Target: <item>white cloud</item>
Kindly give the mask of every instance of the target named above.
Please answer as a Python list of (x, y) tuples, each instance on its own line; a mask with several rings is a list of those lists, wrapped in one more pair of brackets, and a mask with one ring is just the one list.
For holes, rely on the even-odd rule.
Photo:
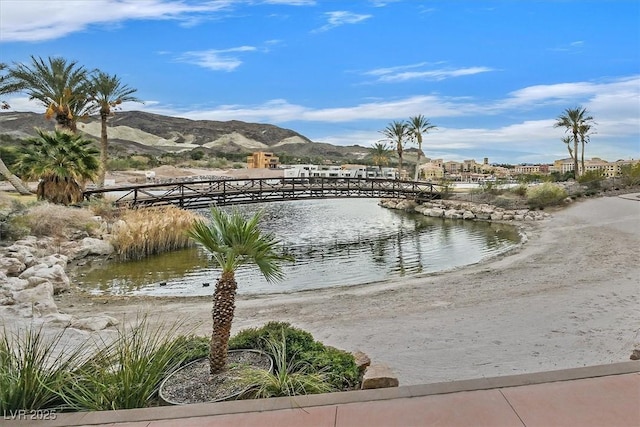
[[(472, 75), (494, 71), (494, 69), (488, 67), (480, 66), (461, 68), (436, 68), (428, 69), (429, 66), (438, 65), (424, 62), (414, 64), (383, 68), (379, 68), (367, 71), (362, 74), (365, 75), (377, 77), (376, 82), (383, 82), (388, 83), (418, 80), (440, 81), (450, 78)], [(406, 71), (417, 69), (415, 68), (428, 68), (422, 70), (412, 71)]]
[(219, 50), (214, 49), (202, 51), (191, 51), (183, 53), (177, 60), (181, 62), (189, 63), (213, 70), (232, 71), (242, 64), (242, 61), (236, 56), (228, 54), (233, 53), (239, 53), (256, 51), (257, 48), (250, 46), (241, 46), (241, 47)]
[(345, 11), (333, 11), (324, 13), (327, 17), (327, 24), (313, 31), (316, 32), (321, 32), (329, 30), (342, 25), (359, 23), (372, 17), (372, 15), (356, 14), (351, 12)]

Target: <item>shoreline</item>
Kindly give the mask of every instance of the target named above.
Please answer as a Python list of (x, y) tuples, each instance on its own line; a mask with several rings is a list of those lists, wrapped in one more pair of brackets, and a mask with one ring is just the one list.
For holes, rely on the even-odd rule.
[[(232, 333), (274, 320), (288, 322), (309, 332), (319, 341), (349, 351), (363, 350), (374, 362), (388, 364), (403, 385), (409, 385), (544, 371), (627, 361), (634, 347), (640, 344), (640, 269), (636, 247), (640, 247), (640, 202), (617, 197), (605, 197), (580, 201), (552, 213), (551, 218), (526, 225), (527, 241), (513, 252), (461, 268), (415, 277), (356, 286), (273, 294), (238, 296)], [(184, 328), (206, 336), (210, 333), (211, 297), (92, 297), (74, 292), (55, 297), (61, 312), (77, 315), (100, 312), (118, 318), (135, 319), (136, 314), (147, 312), (158, 322), (167, 317), (182, 319)]]

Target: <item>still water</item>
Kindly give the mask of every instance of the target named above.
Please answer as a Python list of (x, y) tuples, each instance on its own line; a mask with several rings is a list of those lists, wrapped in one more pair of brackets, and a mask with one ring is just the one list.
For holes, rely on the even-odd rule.
[[(285, 281), (273, 284), (267, 283), (256, 268), (241, 268), (236, 274), (239, 294), (278, 293), (345, 285), (355, 285), (446, 270), (472, 264), (507, 251), (519, 243), (520, 237), (515, 227), (502, 224), (433, 218), (380, 207), (377, 199), (330, 199), (246, 205), (235, 207), (248, 215), (264, 209), (262, 228), (275, 234), (283, 244), (285, 250), (294, 256), (295, 261), (284, 265)], [(113, 262), (85, 269), (74, 279), (91, 292), (124, 295), (186, 296), (211, 295), (219, 273), (204, 250), (199, 247), (132, 262)]]

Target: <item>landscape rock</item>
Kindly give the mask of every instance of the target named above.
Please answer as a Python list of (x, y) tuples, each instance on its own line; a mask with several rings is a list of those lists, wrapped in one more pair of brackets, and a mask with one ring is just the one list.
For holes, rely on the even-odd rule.
[(107, 241), (89, 237), (84, 237), (80, 243), (80, 247), (76, 249), (74, 254), (71, 256), (75, 259), (80, 259), (92, 255), (96, 255), (100, 256), (109, 255), (114, 252), (114, 248), (112, 244)]
[(20, 259), (11, 257), (4, 257), (0, 259), (0, 271), (3, 271), (6, 275), (11, 276), (17, 276), (21, 274), (27, 268), (26, 264), (21, 261)]
[(360, 373), (363, 373), (366, 369), (366, 368), (370, 366), (371, 362), (370, 358), (364, 353), (361, 351), (357, 351), (353, 353), (353, 355), (357, 366)]
[(399, 381), (388, 366), (383, 364), (373, 364), (366, 368), (363, 378), (361, 389), (373, 389), (395, 387), (399, 387)]
[[(69, 290), (70, 286), (70, 280), (67, 275), (64, 268), (60, 265), (56, 264), (50, 267), (46, 264), (38, 264), (29, 268), (20, 274), (19, 278), (27, 280), (32, 277), (43, 278), (50, 282), (53, 286), (54, 292), (56, 294)], [(39, 279), (32, 279), (33, 283), (37, 283)]]
[(53, 298), (53, 285), (49, 282), (45, 282), (33, 288), (29, 288), (19, 291), (13, 293), (13, 299), (15, 302), (15, 308), (18, 313), (24, 317), (39, 317), (58, 312), (57, 306)]
[(109, 316), (94, 316), (86, 318), (73, 320), (70, 325), (70, 327), (77, 329), (92, 331), (99, 331), (105, 329), (110, 326), (114, 326), (118, 324), (117, 319)]

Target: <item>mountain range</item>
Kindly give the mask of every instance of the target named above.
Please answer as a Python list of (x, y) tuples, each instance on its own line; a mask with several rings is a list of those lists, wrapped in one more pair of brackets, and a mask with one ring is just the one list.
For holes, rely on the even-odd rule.
[[(126, 154), (145, 154), (158, 155), (168, 152), (178, 152), (200, 149), (206, 152), (219, 153), (249, 154), (256, 151), (268, 151), (280, 155), (285, 154), (295, 157), (320, 157), (324, 159), (340, 161), (363, 159), (371, 149), (360, 146), (339, 146), (313, 141), (297, 132), (270, 124), (248, 123), (236, 120), (226, 121), (192, 120), (137, 111), (116, 112), (108, 121), (108, 132), (110, 148)], [(2, 112), (0, 116), (0, 135), (3, 141), (23, 139), (36, 135), (36, 128), (54, 130), (54, 121), (45, 119), (44, 114), (29, 112)], [(78, 122), (78, 130), (95, 139), (100, 140), (100, 122), (98, 118), (90, 118)]]

